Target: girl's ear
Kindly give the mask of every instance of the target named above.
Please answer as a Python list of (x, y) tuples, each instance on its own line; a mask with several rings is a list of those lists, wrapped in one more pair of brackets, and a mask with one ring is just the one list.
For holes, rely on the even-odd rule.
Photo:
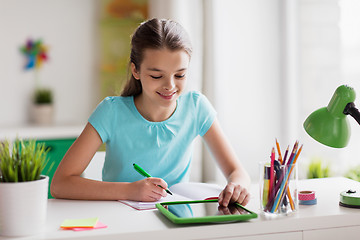
[(140, 76), (138, 70), (137, 70), (135, 65), (132, 61), (131, 66), (131, 70), (132, 74), (136, 80), (140, 80)]

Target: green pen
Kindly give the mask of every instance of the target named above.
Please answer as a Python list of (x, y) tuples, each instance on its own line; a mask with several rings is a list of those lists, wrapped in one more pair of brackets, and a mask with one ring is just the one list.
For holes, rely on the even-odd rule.
[[(148, 178), (152, 176), (149, 174), (139, 166), (137, 164), (133, 163), (133, 166), (135, 170), (143, 176)], [(168, 194), (173, 195), (170, 191), (171, 190), (166, 189), (165, 190)], [(162, 186), (158, 185), (160, 187), (164, 189)]]

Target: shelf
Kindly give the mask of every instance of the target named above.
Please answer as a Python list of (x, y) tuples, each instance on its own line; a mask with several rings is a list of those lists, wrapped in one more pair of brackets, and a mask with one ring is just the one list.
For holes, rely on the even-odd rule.
[(5, 128), (0, 126), (0, 141), (7, 140), (5, 139), (12, 141), (18, 137), (22, 139), (58, 139), (71, 138), (78, 137), (82, 131), (85, 125), (65, 125), (57, 126), (29, 126), (11, 127)]

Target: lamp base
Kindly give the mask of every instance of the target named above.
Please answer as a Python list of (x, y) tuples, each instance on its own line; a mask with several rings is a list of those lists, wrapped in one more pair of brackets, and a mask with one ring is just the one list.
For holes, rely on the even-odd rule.
[(339, 205), (343, 207), (351, 208), (355, 208), (360, 209), (360, 206), (355, 205), (351, 205), (345, 204), (341, 202), (339, 202)]
[(348, 190), (340, 193), (340, 200), (339, 205), (344, 207), (355, 208), (359, 208), (360, 210), (360, 192), (359, 192), (352, 190)]

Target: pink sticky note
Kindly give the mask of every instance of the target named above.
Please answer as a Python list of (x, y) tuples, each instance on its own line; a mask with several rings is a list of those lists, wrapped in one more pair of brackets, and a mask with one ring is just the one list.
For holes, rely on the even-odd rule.
[(71, 230), (76, 231), (83, 231), (90, 230), (94, 229), (107, 228), (107, 225), (104, 224), (98, 221), (94, 227), (92, 228), (77, 227), (71, 228)]

